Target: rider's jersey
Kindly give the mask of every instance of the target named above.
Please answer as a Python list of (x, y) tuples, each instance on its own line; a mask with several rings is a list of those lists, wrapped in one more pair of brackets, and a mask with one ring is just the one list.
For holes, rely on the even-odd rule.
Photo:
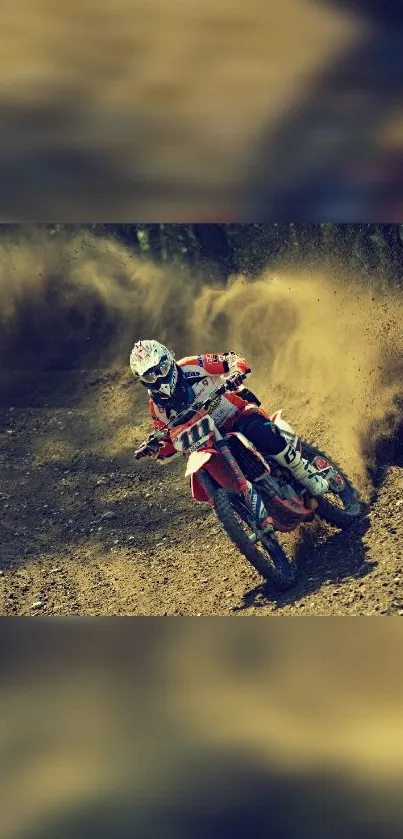
[[(195, 399), (203, 399), (207, 397), (208, 393), (222, 384), (222, 375), (237, 372), (246, 373), (250, 372), (250, 368), (245, 359), (232, 352), (226, 352), (221, 354), (207, 354), (182, 358), (177, 363), (193, 391)], [(236, 391), (223, 394), (216, 408), (210, 412), (218, 428), (225, 433), (230, 430), (238, 416), (250, 403)], [(166, 411), (154, 402), (151, 391), (149, 391), (149, 405), (153, 427), (160, 430), (167, 422), (175, 416), (175, 410)], [(170, 441), (168, 431), (167, 442), (161, 447), (158, 457), (162, 458), (169, 457), (175, 453), (175, 449)], [(238, 392), (243, 392), (241, 387)]]

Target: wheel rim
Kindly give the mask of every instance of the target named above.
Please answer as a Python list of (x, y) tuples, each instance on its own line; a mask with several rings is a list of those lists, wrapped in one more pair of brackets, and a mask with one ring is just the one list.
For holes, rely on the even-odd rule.
[(280, 547), (275, 539), (271, 536), (267, 535), (258, 540), (254, 540), (253, 536), (258, 528), (257, 524), (253, 520), (250, 512), (244, 503), (239, 499), (234, 499), (232, 504), (234, 513), (241, 519), (242, 523), (248, 530), (248, 537), (252, 544), (256, 545), (257, 550), (259, 550), (259, 543), (266, 552), (273, 568), (273, 572), (286, 581), (294, 581), (294, 571), (287, 559), (282, 553)]
[(336, 474), (336, 478), (339, 478), (344, 483), (344, 488), (340, 491), (333, 490), (330, 488), (329, 492), (325, 493), (323, 497), (329, 504), (335, 508), (346, 513), (355, 512), (356, 508), (355, 495), (353, 490), (350, 485), (348, 480), (340, 471), (336, 464), (327, 458), (320, 456), (313, 459), (313, 464), (317, 466), (315, 461), (319, 461), (319, 465), (323, 468), (326, 463), (333, 469)]
[(256, 541), (253, 537), (256, 534), (257, 526), (253, 519), (251, 514), (244, 502), (239, 499), (234, 499), (232, 503), (233, 512), (234, 512), (241, 524), (252, 544)]
[(283, 554), (276, 540), (273, 537), (267, 536), (262, 538), (262, 543), (269, 554), (276, 572), (283, 580), (294, 582), (295, 576), (295, 571)]

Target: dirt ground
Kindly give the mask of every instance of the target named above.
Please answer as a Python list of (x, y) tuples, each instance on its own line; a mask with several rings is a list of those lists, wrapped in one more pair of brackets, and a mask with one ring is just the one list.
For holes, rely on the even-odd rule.
[[(402, 341), (403, 303), (399, 284), (392, 290), (374, 276), (364, 283), (343, 275), (342, 268), (314, 271), (306, 265), (274, 272), (269, 267), (253, 282), (244, 276), (231, 277), (222, 287), (175, 266), (159, 266), (139, 258), (118, 242), (79, 232), (57, 236), (38, 230), (3, 237), (0, 246), (0, 613), (8, 615), (273, 615), (390, 614), (402, 612), (403, 440), (403, 345)], [(147, 398), (142, 386), (135, 384), (127, 363), (134, 340), (155, 336), (180, 355), (233, 350), (246, 357), (254, 372), (248, 383), (269, 410), (281, 409), (298, 432), (339, 462), (369, 504), (368, 514), (352, 531), (343, 534), (317, 521), (285, 539), (298, 564), (298, 582), (292, 590), (280, 596), (261, 585), (261, 579), (229, 541), (210, 508), (192, 501), (180, 458), (163, 466), (152, 461), (134, 463), (133, 450), (148, 433)]]
[[(368, 514), (346, 534), (318, 521), (285, 538), (298, 564), (298, 583), (288, 593), (279, 595), (259, 577), (225, 535), (212, 510), (191, 500), (182, 459), (163, 466), (152, 461), (133, 462), (132, 451), (149, 430), (144, 393), (136, 390), (126, 371), (112, 371), (105, 375), (92, 370), (37, 375), (35, 383), (30, 378), (2, 384), (3, 404), (0, 414), (1, 513), (0, 612), (4, 615), (327, 615), (403, 615), (403, 472), (395, 455), (370, 503)], [(339, 461), (338, 441), (328, 439), (321, 426), (305, 419), (299, 433), (314, 439)], [(274, 387), (268, 407), (279, 407)], [(341, 462), (348, 473), (349, 462)]]

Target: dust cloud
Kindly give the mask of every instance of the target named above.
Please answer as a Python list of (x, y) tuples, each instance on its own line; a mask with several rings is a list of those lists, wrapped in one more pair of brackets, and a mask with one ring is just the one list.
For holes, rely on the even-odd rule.
[(337, 442), (337, 447), (356, 475), (365, 476), (365, 466), (373, 461), (376, 442), (382, 435), (393, 435), (399, 424), (402, 387), (403, 344), (400, 325), (403, 317), (403, 302), (397, 292), (377, 290), (376, 279), (366, 284), (354, 282), (338, 273), (326, 274), (299, 269), (281, 271), (274, 276), (268, 271), (252, 284), (243, 277), (234, 278), (224, 292), (204, 287), (195, 308), (194, 323), (208, 346), (228, 345), (247, 357), (255, 370), (254, 383), (266, 402), (275, 396), (281, 399), (290, 422), (299, 425), (304, 433), (317, 433)]
[(312, 436), (332, 445), (331, 453), (349, 467), (350, 473), (363, 481), (381, 435), (394, 436), (399, 426), (402, 389), (403, 345), (399, 324), (403, 323), (403, 303), (398, 294), (373, 283), (353, 282), (335, 271), (323, 273), (302, 268), (267, 270), (254, 281), (242, 276), (230, 278), (225, 288), (216, 286), (179, 265), (162, 267), (140, 258), (111, 238), (102, 238), (86, 232), (64, 233), (35, 228), (0, 239), (0, 364), (3, 377), (17, 370), (29, 376), (43, 371), (127, 367), (131, 346), (137, 338), (153, 336), (173, 347), (178, 356), (194, 352), (234, 350), (246, 356), (255, 371), (250, 383), (270, 409), (282, 407), (288, 419), (304, 436)]
[(130, 347), (140, 332), (155, 332), (168, 341), (171, 333), (179, 340), (182, 333), (186, 344), (188, 314), (191, 308), (191, 283), (181, 282), (176, 273), (136, 259), (132, 252), (112, 239), (81, 233), (72, 235), (35, 229), (26, 234), (0, 238), (0, 364), (4, 367), (22, 370), (27, 368), (41, 370), (102, 366), (125, 361)]

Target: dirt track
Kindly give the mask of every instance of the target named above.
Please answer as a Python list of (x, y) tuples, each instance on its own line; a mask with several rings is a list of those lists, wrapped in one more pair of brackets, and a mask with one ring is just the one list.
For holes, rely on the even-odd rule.
[[(158, 266), (140, 259), (117, 242), (82, 233), (56, 236), (38, 230), (15, 237), (3, 237), (0, 246), (0, 514), (0, 612), (4, 614), (110, 614), (115, 615), (224, 614), (391, 614), (403, 610), (401, 595), (403, 504), (402, 446), (403, 364), (401, 289), (387, 290), (375, 276), (364, 283), (342, 276), (342, 267), (325, 273), (303, 266), (264, 271), (254, 282), (240, 275), (221, 287), (173, 266)], [(135, 339), (155, 335), (181, 355), (196, 352), (235, 350), (246, 357), (254, 370), (250, 383), (268, 409), (280, 409), (303, 437), (313, 440), (342, 465), (369, 501), (375, 490), (366, 477), (374, 457), (388, 468), (368, 516), (355, 530), (344, 535), (318, 523), (287, 539), (299, 566), (299, 582), (293, 590), (277, 599), (274, 592), (261, 590), (259, 577), (226, 538), (210, 509), (191, 501), (181, 460), (163, 467), (153, 462), (134, 464), (132, 451), (149, 429), (144, 390), (137, 389), (128, 367), (128, 355)]]
[[(299, 536), (286, 537), (299, 565), (299, 581), (286, 596), (262, 587), (260, 578), (228, 540), (209, 508), (191, 501), (181, 459), (164, 467), (150, 461), (134, 464), (132, 457), (133, 446), (145, 436), (148, 426), (144, 395), (135, 390), (126, 371), (101, 376), (95, 371), (39, 375), (34, 388), (28, 379), (8, 399), (0, 414), (1, 513), (0, 612), (6, 615), (190, 615), (340, 615), (403, 614), (403, 472), (398, 465), (391, 465), (366, 518), (346, 535), (318, 522), (308, 526)], [(325, 439), (320, 427), (300, 427), (301, 434), (315, 436), (337, 460), (337, 442)], [(277, 393), (273, 392), (270, 407), (278, 407)], [(398, 464), (400, 455), (395, 451), (393, 457)]]

